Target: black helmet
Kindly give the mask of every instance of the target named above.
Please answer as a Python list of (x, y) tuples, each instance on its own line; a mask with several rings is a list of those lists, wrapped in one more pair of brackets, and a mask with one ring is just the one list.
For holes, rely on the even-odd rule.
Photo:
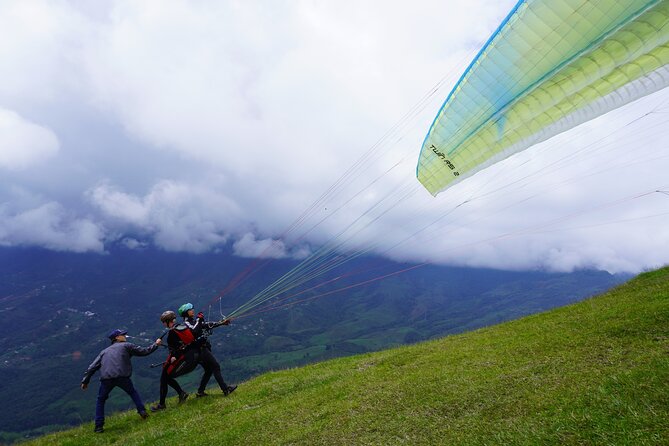
[(162, 312), (160, 319), (163, 323), (176, 319), (176, 315), (173, 311), (169, 310)]

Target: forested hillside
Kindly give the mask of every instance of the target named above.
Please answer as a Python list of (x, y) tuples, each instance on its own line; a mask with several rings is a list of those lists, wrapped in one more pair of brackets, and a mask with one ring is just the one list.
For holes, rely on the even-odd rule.
[(241, 384), (235, 394), (188, 401), (179, 407), (171, 400), (168, 410), (143, 421), (132, 411), (110, 418), (103, 434), (93, 434), (91, 423), (69, 431), (42, 438), (34, 444), (150, 445), (185, 437), (194, 444), (256, 445), (303, 444), (324, 445), (401, 444), (424, 445), (444, 444), (565, 445), (602, 444), (663, 445), (669, 436), (669, 268), (643, 275), (603, 295), (573, 305), (495, 326), (414, 345), (324, 362), (297, 369), (267, 373)]
[[(0, 249), (0, 312), (10, 336), (0, 338), (0, 399), (13, 402), (13, 410), (4, 413), (0, 428), (6, 441), (91, 420), (96, 396), (79, 390), (78, 383), (89, 362), (109, 343), (105, 336), (114, 327), (129, 329), (132, 343), (149, 343), (163, 332), (157, 316), (164, 310), (189, 301), (213, 320), (245, 300), (295, 264), (287, 261), (275, 261), (258, 276), (239, 287), (239, 293), (226, 296), (219, 307), (216, 295), (250, 261), (225, 254), (190, 255), (148, 251), (116, 250), (107, 255), (59, 253), (42, 250)], [(555, 274), (536, 272), (510, 272), (429, 266), (401, 275), (289, 307), (235, 320), (230, 326), (217, 329), (211, 339), (227, 380), (236, 383), (264, 372), (337, 357), (378, 350), (478, 328), (575, 301), (609, 288), (625, 278), (598, 272)], [(148, 365), (161, 362), (165, 353), (161, 351), (150, 357), (135, 359), (134, 382), (146, 400), (157, 399), (159, 370)], [(350, 268), (375, 266), (375, 273), (400, 269), (403, 265), (368, 257)], [(110, 411), (129, 408), (125, 395), (118, 394), (107, 403)], [(186, 379), (187, 384), (199, 379), (199, 371)]]

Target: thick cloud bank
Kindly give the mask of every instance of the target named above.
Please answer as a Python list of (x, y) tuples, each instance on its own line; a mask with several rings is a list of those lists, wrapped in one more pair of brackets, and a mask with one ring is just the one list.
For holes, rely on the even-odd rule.
[(0, 70), (0, 245), (37, 245), (59, 250), (103, 252), (113, 242), (135, 250), (151, 245), (170, 251), (207, 252), (226, 247), (241, 257), (306, 258), (324, 247), (329, 252), (379, 254), (399, 260), (520, 269), (638, 271), (669, 263), (669, 183), (668, 92), (660, 92), (539, 145), (473, 177), (434, 199), (415, 181), (415, 164), (422, 140), (438, 108), (477, 50), (512, 7), (515, 1), (311, 2), (110, 1), (106, 2), (11, 0), (0, 3)]

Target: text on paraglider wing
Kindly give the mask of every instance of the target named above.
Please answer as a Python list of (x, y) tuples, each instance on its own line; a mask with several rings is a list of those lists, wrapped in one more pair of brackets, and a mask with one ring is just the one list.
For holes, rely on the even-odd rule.
[(446, 158), (445, 154), (437, 149), (434, 145), (429, 146), (435, 154), (447, 165), (452, 172), (454, 176), (458, 176), (460, 175), (458, 171), (456, 169), (454, 165), (450, 160)]

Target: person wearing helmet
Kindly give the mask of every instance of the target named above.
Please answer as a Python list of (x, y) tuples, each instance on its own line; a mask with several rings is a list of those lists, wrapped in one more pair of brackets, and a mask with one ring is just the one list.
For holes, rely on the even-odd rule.
[[(149, 408), (154, 412), (166, 409), (166, 399), (168, 391), (168, 386), (173, 388), (177, 393), (179, 397), (179, 404), (183, 403), (189, 396), (181, 387), (175, 378), (191, 371), (197, 366), (197, 359), (194, 349), (189, 346), (195, 338), (187, 327), (182, 324), (177, 325), (176, 320), (177, 316), (172, 310), (166, 310), (161, 315), (160, 320), (168, 330), (167, 335), (167, 344), (169, 351), (167, 360), (163, 363), (163, 367), (160, 380), (160, 387), (159, 402)], [(185, 341), (180, 337), (183, 331), (185, 334)], [(190, 335), (191, 342), (187, 342)]]
[[(204, 371), (195, 397), (201, 397), (209, 395), (205, 391), (207, 385), (212, 374), (226, 397), (235, 390), (238, 386), (231, 386), (226, 384), (222, 376), (219, 363), (211, 352), (211, 345), (207, 339), (205, 333), (210, 332), (212, 328), (220, 324), (206, 322), (202, 312), (199, 312), (196, 319), (194, 309), (192, 303), (186, 303), (181, 306), (178, 311), (184, 320), (184, 324), (190, 328), (198, 340), (199, 350), (199, 362), (202, 366)], [(225, 319), (220, 325), (229, 325), (230, 321)]]
[(202, 336), (204, 327), (204, 319), (198, 317), (196, 320), (194, 317), (194, 306), (190, 303), (185, 303), (179, 307), (178, 312), (181, 317), (184, 318), (184, 324), (193, 330), (194, 335), (199, 339)]
[(127, 330), (114, 329), (107, 336), (111, 341), (111, 345), (100, 352), (87, 369), (81, 382), (81, 389), (86, 390), (92, 376), (96, 371), (100, 369), (100, 385), (96, 403), (95, 425), (94, 432), (102, 434), (105, 419), (104, 414), (105, 403), (114, 387), (119, 387), (129, 395), (135, 404), (138, 414), (145, 420), (148, 416), (145, 407), (131, 380), (132, 371), (131, 356), (146, 356), (154, 352), (162, 342), (159, 337), (150, 347), (140, 347), (126, 341)]

